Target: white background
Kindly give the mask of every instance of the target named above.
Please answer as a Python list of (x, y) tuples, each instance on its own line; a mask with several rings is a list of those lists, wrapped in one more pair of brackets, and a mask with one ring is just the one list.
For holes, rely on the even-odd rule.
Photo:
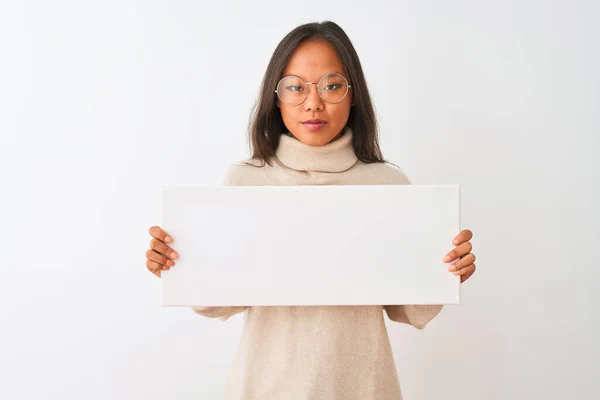
[(85, 1), (3, 1), (0, 6), (0, 344), (0, 399), (219, 399), (242, 329), (241, 314), (226, 322), (206, 319), (187, 309), (161, 308), (160, 281), (145, 269), (144, 255), (149, 243), (148, 228), (160, 219), (160, 185), (217, 184), (229, 163), (247, 157), (246, 124), (268, 60), (279, 40), (299, 23), (327, 19), (337, 21), (353, 40), (363, 64), (381, 126), (381, 141), (386, 157), (401, 166), (415, 184), (461, 184), (463, 227), (473, 230), (478, 272), (462, 288), (462, 305), (448, 307), (423, 331), (390, 322), (389, 329), (405, 399), (599, 399), (598, 295), (600, 273), (595, 251), (600, 237), (598, 206), (600, 110), (598, 1), (431, 1), (305, 2)]

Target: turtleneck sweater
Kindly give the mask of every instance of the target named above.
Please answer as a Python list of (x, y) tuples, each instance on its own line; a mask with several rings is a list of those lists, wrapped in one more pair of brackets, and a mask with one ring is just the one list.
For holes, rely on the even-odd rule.
[[(393, 321), (409, 324), (420, 330), (441, 311), (443, 305), (383, 305), (375, 306), (195, 307), (194, 311), (203, 316), (226, 320), (236, 313), (245, 312), (242, 336), (227, 384), (225, 398), (239, 400), (402, 400), (397, 372), (384, 319), (384, 313)], [(410, 184), (409, 179), (401, 170), (386, 163), (365, 163), (358, 160), (353, 149), (351, 128), (347, 127), (339, 138), (323, 146), (308, 146), (289, 134), (282, 134), (275, 156), (270, 159), (272, 165), (261, 166), (257, 160), (247, 160), (234, 165), (227, 171), (223, 184), (232, 186), (315, 185), (363, 185)]]

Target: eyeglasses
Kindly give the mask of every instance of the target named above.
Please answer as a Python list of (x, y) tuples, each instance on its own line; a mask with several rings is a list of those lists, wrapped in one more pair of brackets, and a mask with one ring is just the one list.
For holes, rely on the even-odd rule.
[(296, 76), (287, 76), (283, 78), (278, 82), (276, 92), (279, 99), (285, 104), (291, 106), (296, 106), (302, 104), (308, 96), (308, 85), (317, 84), (317, 91), (321, 99), (328, 103), (337, 103), (343, 100), (351, 87), (344, 76), (336, 72), (332, 72), (324, 75), (318, 82), (305, 82), (300, 78)]

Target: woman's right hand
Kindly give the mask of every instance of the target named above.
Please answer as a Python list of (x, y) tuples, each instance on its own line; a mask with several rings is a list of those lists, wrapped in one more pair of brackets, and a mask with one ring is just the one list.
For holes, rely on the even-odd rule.
[(178, 254), (171, 249), (166, 243), (172, 243), (173, 239), (163, 230), (159, 226), (154, 226), (149, 229), (149, 233), (153, 238), (150, 243), (150, 248), (146, 253), (146, 265), (148, 270), (160, 278), (162, 270), (168, 270), (175, 265), (174, 260), (178, 258)]

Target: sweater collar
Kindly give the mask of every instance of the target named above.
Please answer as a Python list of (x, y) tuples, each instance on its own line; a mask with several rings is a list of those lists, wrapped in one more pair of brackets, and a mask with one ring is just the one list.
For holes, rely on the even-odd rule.
[(352, 167), (358, 160), (355, 154), (352, 143), (352, 132), (350, 127), (345, 127), (342, 136), (335, 140), (323, 146), (311, 146), (303, 143), (290, 134), (285, 133), (280, 136), (280, 141), (276, 152), (276, 156), (282, 164), (289, 168), (300, 171), (321, 172), (342, 172)]

